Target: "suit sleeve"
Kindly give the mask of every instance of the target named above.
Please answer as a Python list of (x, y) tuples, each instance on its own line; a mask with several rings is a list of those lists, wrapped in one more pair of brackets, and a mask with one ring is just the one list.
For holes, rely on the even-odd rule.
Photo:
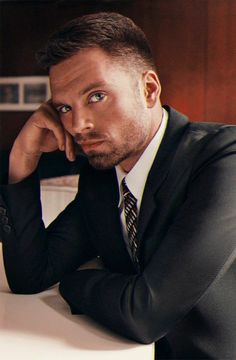
[(94, 255), (92, 245), (90, 247), (89, 236), (86, 231), (81, 210), (81, 205), (77, 196), (47, 229), (46, 229), (42, 220), (42, 214), (40, 198), (40, 189), (38, 175), (35, 173), (18, 184), (1, 186), (0, 191), (0, 224), (5, 269), (9, 285), (12, 291), (16, 293), (34, 293), (42, 291), (58, 282), (66, 273), (76, 269), (80, 264)]
[(89, 270), (77, 271), (64, 278), (60, 285), (61, 294), (69, 304), (74, 312), (81, 311), (118, 333), (142, 343), (150, 343), (159, 339), (175, 326), (196, 304), (207, 291), (227, 270), (235, 259), (236, 253), (236, 189), (235, 185), (236, 173), (236, 151), (235, 132), (228, 136), (219, 135), (210, 141), (196, 161), (187, 186), (187, 196), (160, 245), (141, 274), (129, 275), (112, 273), (107, 270)]

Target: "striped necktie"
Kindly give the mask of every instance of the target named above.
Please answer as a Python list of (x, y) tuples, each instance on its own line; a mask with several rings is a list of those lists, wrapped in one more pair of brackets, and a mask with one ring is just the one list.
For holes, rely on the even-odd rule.
[(131, 252), (132, 259), (137, 268), (138, 266), (139, 268), (139, 263), (137, 253), (138, 248), (137, 239), (137, 200), (134, 196), (130, 191), (126, 184), (125, 178), (121, 181), (123, 195), (124, 203), (124, 208), (126, 223), (127, 232), (129, 240), (129, 244)]

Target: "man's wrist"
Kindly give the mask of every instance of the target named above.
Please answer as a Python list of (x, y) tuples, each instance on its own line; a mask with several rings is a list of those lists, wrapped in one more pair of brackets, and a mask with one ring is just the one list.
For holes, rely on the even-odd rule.
[(41, 154), (27, 154), (23, 151), (14, 147), (13, 148), (10, 154), (9, 161), (9, 167), (8, 182), (9, 184), (13, 184), (21, 181), (27, 177), (35, 171), (38, 165)]

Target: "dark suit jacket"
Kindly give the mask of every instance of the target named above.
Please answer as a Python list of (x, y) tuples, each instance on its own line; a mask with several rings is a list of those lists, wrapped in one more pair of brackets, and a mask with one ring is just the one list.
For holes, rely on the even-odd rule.
[[(191, 123), (182, 115), (169, 108), (169, 120), (167, 130), (147, 180), (140, 211), (138, 231), (141, 272), (136, 272), (127, 253), (122, 235), (118, 207), (118, 188), (114, 169), (101, 171), (86, 165), (81, 172), (79, 190), (75, 199), (45, 231), (42, 223), (38, 180), (35, 174), (18, 184), (0, 187), (2, 196), (0, 206), (3, 219), (1, 229), (7, 278), (13, 293), (31, 293), (41, 291), (59, 281), (61, 294), (68, 302), (74, 312), (83, 312), (116, 332), (142, 343), (157, 342), (157, 358), (192, 359), (236, 359), (236, 200), (236, 127), (223, 124)], [(107, 269), (76, 271), (80, 263), (95, 256), (100, 256)]]

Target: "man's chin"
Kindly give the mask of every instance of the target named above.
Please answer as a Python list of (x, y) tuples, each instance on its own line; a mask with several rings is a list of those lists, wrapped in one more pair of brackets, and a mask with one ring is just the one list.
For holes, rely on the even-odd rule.
[(105, 155), (87, 156), (88, 160), (91, 166), (93, 166), (95, 169), (102, 170), (110, 169), (117, 165), (119, 163), (118, 159), (116, 162), (111, 156)]

